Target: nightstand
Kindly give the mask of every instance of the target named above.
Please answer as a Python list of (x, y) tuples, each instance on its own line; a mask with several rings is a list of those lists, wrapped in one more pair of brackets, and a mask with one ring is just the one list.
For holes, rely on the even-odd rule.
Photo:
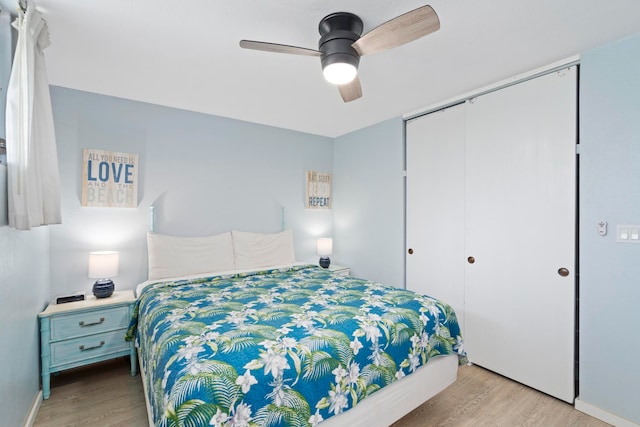
[(135, 377), (137, 370), (136, 351), (133, 343), (123, 340), (128, 327), (135, 300), (132, 290), (115, 292), (110, 297), (98, 299), (89, 295), (86, 300), (61, 304), (50, 303), (39, 315), (41, 338), (41, 367), (43, 398), (47, 399), (50, 395), (50, 374), (56, 372), (122, 356), (129, 356), (131, 363), (131, 375)]
[(334, 273), (339, 276), (349, 276), (350, 274), (350, 269), (351, 268), (342, 266), (336, 265), (331, 264), (328, 268), (328, 270), (332, 271)]

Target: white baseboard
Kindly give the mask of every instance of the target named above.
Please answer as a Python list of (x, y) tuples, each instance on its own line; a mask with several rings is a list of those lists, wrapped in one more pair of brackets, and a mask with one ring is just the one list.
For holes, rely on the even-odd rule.
[(579, 411), (601, 420), (607, 423), (617, 427), (640, 427), (640, 425), (616, 415), (597, 407), (580, 400), (579, 397), (575, 399), (575, 409)]
[(39, 390), (32, 404), (31, 409), (25, 422), (24, 427), (32, 427), (34, 424), (41, 404), (43, 400), (43, 394), (42, 390)]

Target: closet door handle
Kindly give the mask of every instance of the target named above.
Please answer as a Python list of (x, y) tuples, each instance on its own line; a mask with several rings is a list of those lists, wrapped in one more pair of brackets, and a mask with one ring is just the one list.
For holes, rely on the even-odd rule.
[(415, 251), (411, 248), (408, 249), (408, 254), (412, 255), (414, 252)]
[(475, 263), (475, 258), (473, 256), (469, 256), (467, 259), (468, 263), (471, 264)]
[(558, 269), (558, 274), (563, 277), (567, 277), (569, 275), (569, 271), (568, 269), (563, 267)]

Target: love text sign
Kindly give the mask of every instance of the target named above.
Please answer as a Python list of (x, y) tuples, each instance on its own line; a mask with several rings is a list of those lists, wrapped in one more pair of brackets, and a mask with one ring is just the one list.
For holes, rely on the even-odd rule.
[(83, 149), (82, 205), (88, 207), (111, 207), (136, 208), (137, 202), (138, 154), (133, 154), (91, 149)]

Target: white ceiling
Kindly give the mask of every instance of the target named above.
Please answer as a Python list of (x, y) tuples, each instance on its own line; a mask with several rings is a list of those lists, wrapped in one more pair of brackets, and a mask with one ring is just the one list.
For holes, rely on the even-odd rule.
[[(640, 32), (640, 0), (464, 0), (304, 0), (109, 0), (28, 0), (42, 12), (49, 25), (52, 44), (45, 52), (50, 83), (54, 85), (174, 107), (333, 137), (437, 103), (475, 89), (561, 60), (622, 37)], [(351, 11), (363, 19), (366, 32), (391, 18), (429, 3), (440, 17), (441, 29), (431, 35), (395, 49), (362, 58), (359, 73), (364, 97), (350, 103), (343, 103), (336, 89), (323, 80), (319, 58), (270, 53), (241, 49), (238, 45), (239, 39), (253, 39), (316, 49), (319, 36), (316, 26), (325, 15), (338, 11)], [(15, 11), (16, 0), (0, 0), (0, 7)]]

